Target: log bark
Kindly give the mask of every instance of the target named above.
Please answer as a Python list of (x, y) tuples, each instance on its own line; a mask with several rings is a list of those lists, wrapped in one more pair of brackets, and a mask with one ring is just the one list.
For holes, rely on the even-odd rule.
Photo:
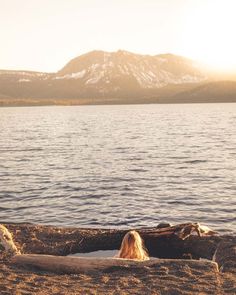
[(218, 263), (220, 271), (225, 272), (230, 272), (235, 274), (236, 276), (236, 243), (231, 241), (222, 241), (218, 246), (213, 257), (213, 260)]
[(171, 264), (175, 265), (178, 264), (182, 266), (187, 265), (190, 267), (196, 267), (198, 266), (210, 268), (215, 271), (219, 271), (218, 270), (217, 264), (213, 262), (197, 261), (179, 260), (170, 260), (154, 259), (146, 261), (138, 261), (126, 259), (108, 258), (67, 257), (46, 255), (28, 254), (22, 255), (17, 255), (12, 258), (12, 263), (25, 267), (35, 267), (47, 271), (59, 273), (79, 273), (83, 272), (100, 271), (108, 270), (112, 268), (123, 268), (136, 267), (134, 268), (143, 267), (156, 266), (157, 268), (166, 264), (171, 265)]
[(0, 245), (2, 246), (4, 250), (10, 254), (14, 255), (15, 254), (20, 254), (20, 252), (17, 248), (13, 240), (12, 234), (11, 234), (5, 226), (0, 224)]
[[(121, 242), (128, 230), (106, 229), (71, 228), (26, 224), (5, 224), (8, 230), (12, 233), (16, 246), (23, 253), (28, 253), (54, 255), (59, 255), (64, 256), (75, 253), (81, 253), (102, 250), (115, 250), (120, 248)], [(182, 258), (191, 257), (195, 259), (204, 258), (211, 260), (220, 243), (224, 243), (236, 246), (236, 236), (190, 236), (184, 240), (174, 234), (162, 235), (166, 228), (160, 229), (154, 228), (140, 228), (138, 231), (144, 240), (150, 256), (161, 258)], [(226, 255), (220, 254), (223, 250), (227, 254), (227, 247), (217, 254), (216, 262), (223, 266)], [(236, 254), (232, 254), (230, 260), (236, 262)], [(161, 232), (161, 235), (156, 234)]]

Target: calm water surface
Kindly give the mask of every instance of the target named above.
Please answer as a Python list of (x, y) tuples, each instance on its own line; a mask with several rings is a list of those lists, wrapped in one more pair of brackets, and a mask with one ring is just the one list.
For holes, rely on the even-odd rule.
[(19, 222), (28, 222), (68, 226), (87, 227), (127, 227), (154, 226), (163, 221), (174, 223), (190, 221), (198, 221), (222, 232), (236, 231), (236, 104), (183, 104), (181, 105), (138, 105), (114, 106), (44, 107), (0, 108), (0, 221)]

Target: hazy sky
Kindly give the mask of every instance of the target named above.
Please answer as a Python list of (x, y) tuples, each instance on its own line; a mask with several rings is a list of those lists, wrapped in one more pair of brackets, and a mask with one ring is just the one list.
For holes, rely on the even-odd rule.
[(45, 71), (57, 71), (71, 59), (86, 52), (96, 49), (108, 51), (114, 51), (121, 49), (143, 54), (173, 53), (189, 57), (207, 63), (213, 67), (225, 70), (236, 70), (236, 42), (235, 38), (236, 20), (236, 0), (0, 0), (0, 69), (19, 69)]

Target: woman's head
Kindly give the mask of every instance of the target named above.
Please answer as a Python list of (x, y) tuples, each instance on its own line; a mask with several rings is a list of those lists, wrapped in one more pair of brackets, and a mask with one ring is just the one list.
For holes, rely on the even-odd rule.
[(119, 258), (133, 259), (142, 260), (147, 260), (148, 258), (148, 254), (143, 244), (143, 242), (138, 232), (134, 231), (130, 231), (124, 236), (119, 253)]

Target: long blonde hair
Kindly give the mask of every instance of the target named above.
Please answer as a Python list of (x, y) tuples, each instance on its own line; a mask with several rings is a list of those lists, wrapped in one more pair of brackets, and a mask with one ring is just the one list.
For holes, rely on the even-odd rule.
[(146, 248), (144, 246), (143, 241), (138, 232), (134, 231), (129, 231), (124, 237), (122, 241), (121, 247), (118, 256), (118, 258), (134, 259), (139, 260), (148, 260), (149, 258)]

